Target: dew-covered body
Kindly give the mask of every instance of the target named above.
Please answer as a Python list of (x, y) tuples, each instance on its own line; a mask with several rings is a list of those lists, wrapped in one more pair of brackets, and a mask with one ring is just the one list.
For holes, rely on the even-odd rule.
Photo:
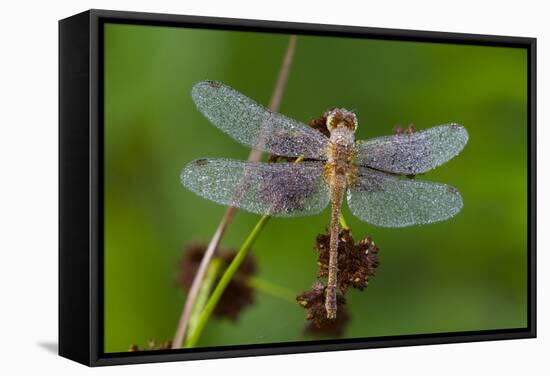
[(275, 155), (306, 160), (299, 163), (275, 163), (251, 162), (228, 159), (199, 159), (191, 162), (181, 171), (182, 184), (198, 195), (223, 205), (237, 207), (250, 212), (278, 217), (289, 217), (319, 214), (329, 203), (331, 207), (330, 234), (330, 256), (325, 305), (328, 319), (336, 317), (337, 255), (341, 208), (346, 195), (348, 205), (353, 214), (365, 222), (384, 227), (400, 227), (437, 222), (450, 218), (460, 211), (463, 205), (461, 196), (456, 188), (444, 184), (402, 177), (427, 172), (457, 155), (467, 143), (468, 135), (463, 127), (454, 123), (431, 128), (418, 132), (381, 137), (356, 143), (354, 133), (358, 124), (355, 114), (344, 109), (334, 109), (327, 112), (326, 124), (330, 137), (302, 123), (269, 110), (229, 87), (215, 81), (201, 81), (193, 87), (192, 96), (198, 108), (210, 122), (242, 144)]
[(329, 264), (325, 306), (328, 318), (335, 318), (337, 309), (337, 298), (336, 294), (338, 263), (338, 247), (340, 228), (340, 214), (344, 196), (348, 186), (353, 182), (357, 175), (357, 168), (355, 164), (356, 149), (354, 133), (357, 126), (357, 120), (354, 114), (342, 109), (334, 109), (327, 115), (327, 124), (330, 134), (327, 150), (327, 157), (325, 167), (325, 178), (329, 186), (331, 211), (330, 234)]

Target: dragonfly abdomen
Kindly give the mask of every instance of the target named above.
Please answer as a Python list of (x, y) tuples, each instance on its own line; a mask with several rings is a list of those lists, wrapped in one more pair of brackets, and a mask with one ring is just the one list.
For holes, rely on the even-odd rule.
[(336, 318), (337, 306), (337, 299), (338, 257), (338, 247), (340, 227), (340, 214), (343, 198), (346, 188), (346, 179), (345, 175), (339, 174), (334, 174), (329, 182), (330, 188), (331, 213), (330, 232), (330, 239), (329, 260), (327, 285), (325, 307), (327, 314), (327, 318), (332, 319)]

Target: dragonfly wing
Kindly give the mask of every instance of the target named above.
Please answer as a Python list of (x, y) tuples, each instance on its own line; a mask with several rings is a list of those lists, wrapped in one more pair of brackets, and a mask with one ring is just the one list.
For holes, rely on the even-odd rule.
[(452, 217), (462, 209), (463, 203), (460, 193), (453, 187), (445, 184), (405, 178), (393, 175), (363, 167), (359, 167), (358, 177), (348, 190), (348, 204), (353, 214), (364, 221), (382, 227), (404, 227), (419, 224), (426, 224), (445, 220)]
[(327, 205), (329, 200), (328, 187), (324, 179), (322, 162), (278, 163), (249, 162), (229, 159), (199, 159), (188, 164), (183, 170), (180, 177), (183, 185), (200, 196), (223, 205), (236, 207), (256, 214), (286, 217), (314, 215), (322, 211)]
[(325, 155), (328, 139), (318, 131), (297, 121), (280, 114), (271, 111), (249, 98), (229, 87), (216, 81), (203, 81), (196, 84), (192, 90), (192, 97), (200, 112), (213, 124), (221, 130), (239, 142), (252, 148), (280, 156), (295, 157), (301, 156), (312, 159), (326, 159)]
[(468, 140), (468, 133), (463, 126), (456, 124), (448, 124), (434, 127), (410, 134), (401, 134), (377, 138), (357, 143), (358, 154), (357, 164), (399, 174), (417, 174), (426, 172), (446, 162), (458, 154), (464, 147)]

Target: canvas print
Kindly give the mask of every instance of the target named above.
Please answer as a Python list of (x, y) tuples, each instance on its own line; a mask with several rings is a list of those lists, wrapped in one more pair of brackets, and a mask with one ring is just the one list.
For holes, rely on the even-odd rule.
[(106, 353), (132, 352), (395, 337), (527, 328), (527, 237), (528, 105), (527, 49), (510, 47), (339, 37), (107, 23), (103, 27), (104, 152), (103, 348)]

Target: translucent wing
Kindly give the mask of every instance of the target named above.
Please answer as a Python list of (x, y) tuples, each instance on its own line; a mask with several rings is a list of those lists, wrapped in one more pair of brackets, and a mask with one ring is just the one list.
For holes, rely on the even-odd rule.
[(315, 159), (325, 159), (325, 152), (328, 139), (318, 131), (297, 121), (270, 111), (246, 96), (223, 84), (213, 81), (203, 81), (196, 84), (192, 90), (192, 97), (198, 108), (211, 123), (241, 143), (252, 148), (273, 154), (290, 157), (302, 157)]
[(457, 214), (463, 206), (461, 195), (456, 189), (449, 185), (438, 183), (405, 178), (393, 175), (363, 167), (359, 167), (358, 179), (348, 188), (348, 204), (353, 214), (366, 222), (383, 227), (403, 227), (418, 224), (426, 224), (445, 220)]
[(458, 154), (464, 147), (468, 140), (468, 134), (465, 128), (457, 124), (448, 124), (434, 127), (410, 134), (402, 134), (382, 137), (356, 143), (358, 150), (357, 163), (360, 165), (399, 174), (417, 174), (426, 172), (446, 162)]
[(198, 195), (220, 204), (240, 208), (253, 213), (284, 217), (313, 215), (322, 211), (328, 205), (328, 186), (325, 182), (323, 175), (323, 162), (303, 162), (298, 164), (288, 163), (273, 163), (251, 162), (227, 159), (199, 159), (188, 164), (183, 170), (180, 177), (183, 185)]

